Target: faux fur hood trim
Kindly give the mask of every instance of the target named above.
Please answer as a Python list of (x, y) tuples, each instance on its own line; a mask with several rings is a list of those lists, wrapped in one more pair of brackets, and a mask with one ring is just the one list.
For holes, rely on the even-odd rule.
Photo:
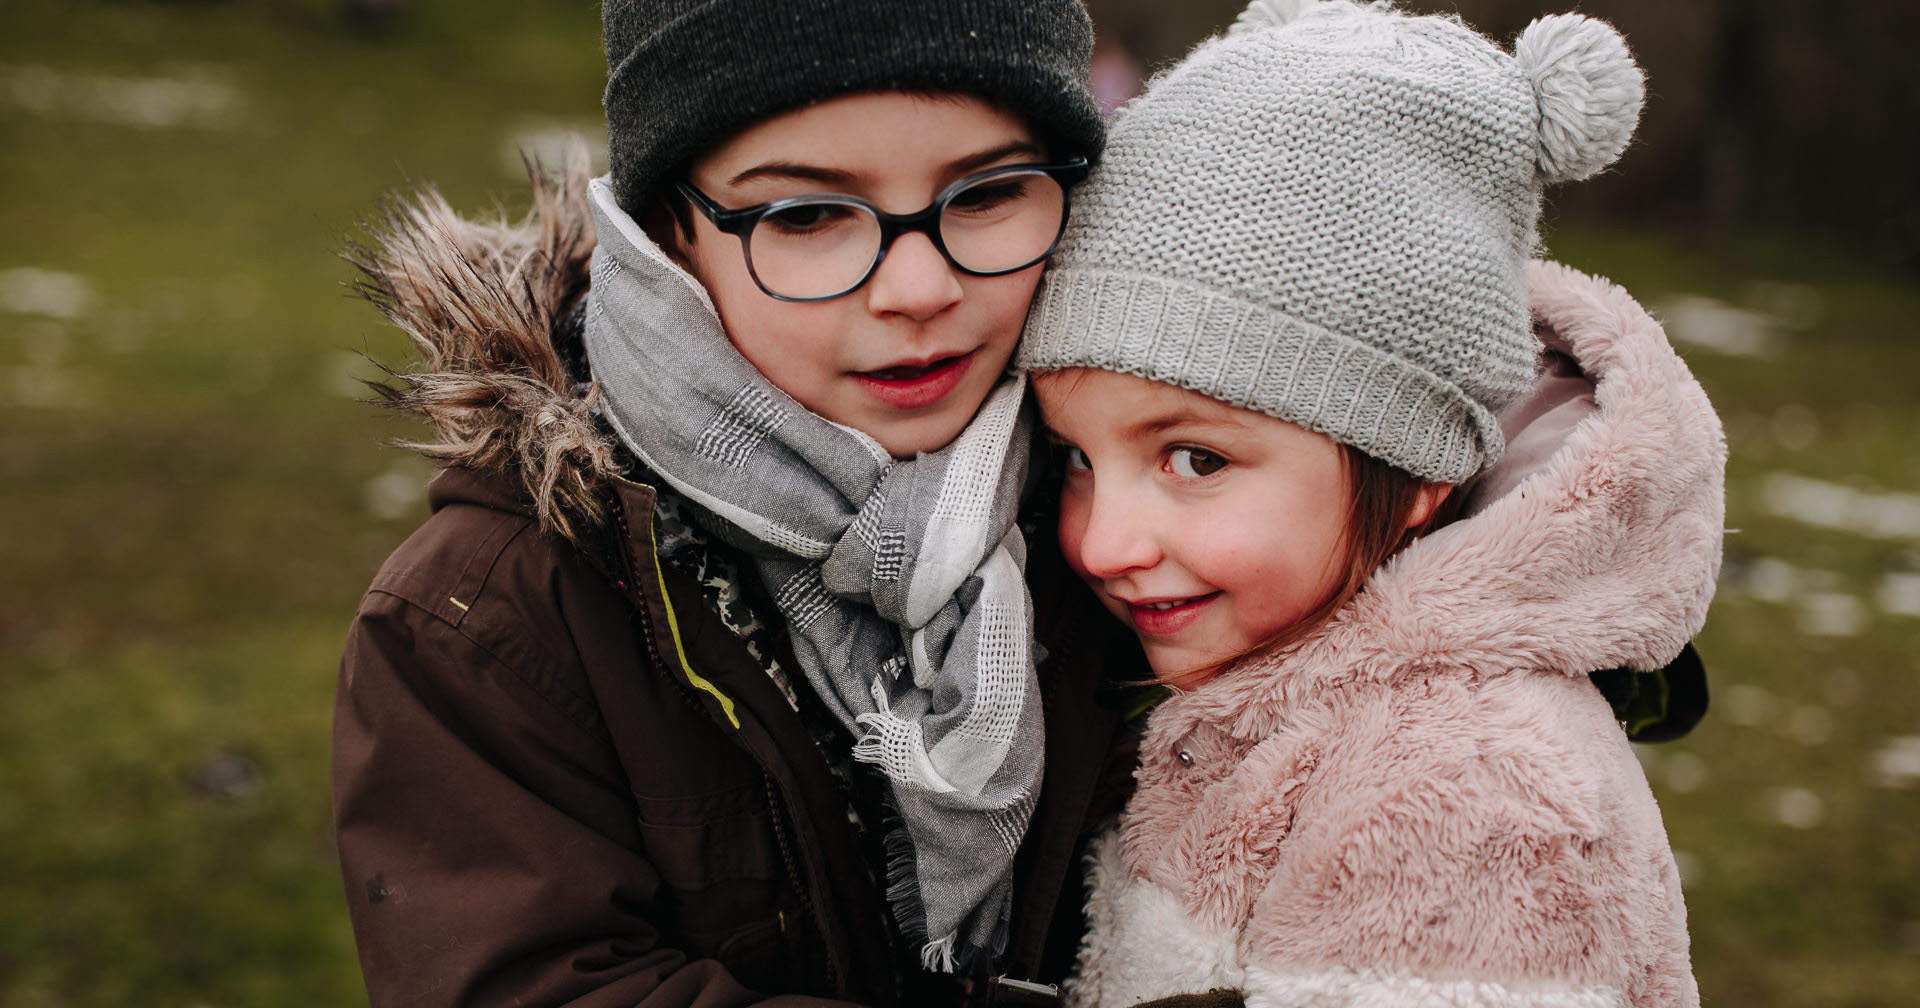
[(1324, 629), (1291, 650), (1232, 669), (1193, 693), (1174, 696), (1156, 716), (1156, 736), (1207, 723), (1249, 740), (1267, 737), (1318, 694), (1346, 683), (1451, 674), (1479, 678), (1526, 673), (1577, 676), (1608, 668), (1658, 669), (1671, 660), (1702, 627), (1720, 567), (1724, 517), (1725, 436), (1704, 392), (1651, 317), (1620, 287), (1563, 266), (1536, 262), (1527, 273), (1533, 310), (1548, 349), (1566, 354), (1593, 383), (1594, 409), (1537, 468), (1480, 510), (1411, 545), (1387, 563)]
[(408, 371), (389, 370), (392, 382), (373, 386), (384, 406), (428, 420), (435, 438), (401, 443), (443, 463), (511, 475), (524, 490), (543, 528), (575, 541), (605, 519), (596, 490), (615, 470), (612, 442), (592, 416), (596, 392), (590, 385), (577, 391), (553, 339), (590, 285), (587, 264), (596, 243), (585, 198), (590, 164), (585, 146), (575, 143), (558, 175), (529, 162), (533, 206), (521, 221), (464, 219), (429, 185), (390, 198), (366, 227), (370, 240), (350, 247), (345, 256), (365, 277), (356, 288), (408, 335), (422, 359)]

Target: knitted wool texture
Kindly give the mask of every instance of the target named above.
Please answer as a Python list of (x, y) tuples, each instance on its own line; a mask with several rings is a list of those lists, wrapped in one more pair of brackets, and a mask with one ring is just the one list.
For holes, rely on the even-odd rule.
[(661, 183), (708, 147), (758, 120), (829, 97), (878, 90), (955, 91), (987, 97), (1023, 114), (1059, 156), (1098, 156), (1104, 137), (1104, 119), (1087, 83), (1093, 31), (1080, 0), (604, 0), (603, 32), (609, 75), (605, 96), (611, 174), (618, 204), (635, 215)]
[(1123, 110), (1099, 170), (1075, 195), (1075, 213), (1030, 315), (1018, 363), (1031, 370), (1098, 367), (1176, 385), (1318, 431), (1430, 481), (1458, 483), (1500, 458), (1504, 446), (1494, 414), (1531, 388), (1537, 357), (1522, 271), (1537, 246), (1536, 223), (1544, 183), (1593, 174), (1618, 157), (1638, 116), (1642, 80), (1617, 33), (1603, 23), (1576, 16), (1542, 19), (1523, 36), (1518, 60), (1452, 18), (1407, 16), (1380, 4), (1256, 0), (1230, 32), (1199, 47)]

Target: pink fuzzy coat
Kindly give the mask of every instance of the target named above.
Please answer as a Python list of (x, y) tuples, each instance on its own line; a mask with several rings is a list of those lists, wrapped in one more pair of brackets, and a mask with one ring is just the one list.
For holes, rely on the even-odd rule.
[(1654, 797), (1608, 704), (1587, 680), (1590, 669), (1662, 667), (1701, 628), (1718, 572), (1723, 522), (1724, 435), (1706, 397), (1654, 322), (1622, 289), (1557, 265), (1536, 263), (1528, 274), (1535, 312), (1553, 362), (1533, 400), (1509, 413), (1509, 457), (1477, 483), (1467, 516), (1405, 549), (1321, 632), (1284, 656), (1238, 668), (1153, 712), (1143, 744), (1138, 790), (1120, 823), (1097, 847), (1089, 934), (1070, 996), (1079, 1005), (1117, 1006), (1173, 994), (1237, 988), (1250, 1006), (1697, 1006), (1679, 880)]

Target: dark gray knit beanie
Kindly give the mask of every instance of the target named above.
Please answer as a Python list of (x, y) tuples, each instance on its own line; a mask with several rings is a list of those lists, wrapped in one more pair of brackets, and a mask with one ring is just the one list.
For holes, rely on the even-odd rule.
[(1161, 381), (1310, 428), (1428, 480), (1458, 483), (1498, 459), (1505, 448), (1495, 414), (1532, 389), (1536, 361), (1523, 269), (1534, 251), (1542, 187), (1589, 176), (1610, 164), (1628, 144), (1642, 103), (1642, 77), (1619, 34), (1602, 22), (1572, 14), (1535, 20), (1510, 53), (1451, 18), (1409, 16), (1387, 6), (1334, 0), (1255, 0), (1228, 34), (1203, 45), (1159, 78), (1118, 119), (1100, 169), (1075, 192), (1073, 218), (1036, 297), (1016, 362), (1035, 371), (1091, 366)]
[(1086, 83), (1093, 31), (1081, 0), (604, 0), (602, 24), (610, 76), (605, 94), (612, 178), (617, 200), (634, 214), (665, 178), (711, 145), (769, 115), (842, 94), (894, 89), (966, 92), (999, 101), (1025, 117), (1059, 155), (1097, 156), (1104, 140), (1104, 118)]

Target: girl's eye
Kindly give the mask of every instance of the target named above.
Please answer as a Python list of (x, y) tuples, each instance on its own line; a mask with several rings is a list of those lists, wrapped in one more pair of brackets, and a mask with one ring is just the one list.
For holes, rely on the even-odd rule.
[(1092, 467), (1090, 462), (1083, 450), (1071, 445), (1059, 445), (1061, 457), (1067, 469), (1071, 471), (1090, 471)]
[(1227, 460), (1219, 455), (1205, 449), (1190, 447), (1173, 448), (1169, 454), (1169, 467), (1176, 476), (1189, 479), (1209, 476), (1222, 470), (1227, 464)]

